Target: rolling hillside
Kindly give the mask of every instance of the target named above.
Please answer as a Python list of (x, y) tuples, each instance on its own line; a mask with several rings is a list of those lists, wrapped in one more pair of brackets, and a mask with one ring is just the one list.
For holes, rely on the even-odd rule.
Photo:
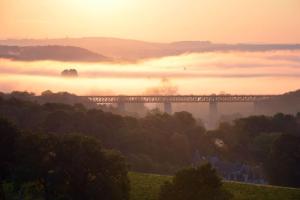
[(17, 40), (13, 39), (7, 40), (0, 40), (0, 45), (30, 46), (49, 45), (74, 46), (86, 49), (106, 56), (128, 61), (135, 61), (143, 59), (164, 57), (165, 56), (172, 56), (187, 53), (204, 52), (225, 51), (257, 52), (279, 50), (300, 50), (300, 44), (250, 44), (246, 43), (240, 44), (234, 44), (214, 43), (207, 41), (181, 41), (170, 43), (147, 42), (143, 41), (117, 38), (95, 37), (86, 37), (84, 38), (70, 38), (48, 39), (23, 39)]
[(112, 61), (109, 58), (82, 48), (70, 46), (60, 46), (56, 45), (50, 46), (23, 46), (25, 47), (17, 46), (6, 46), (0, 45), (0, 58), (5, 58), (14, 60), (25, 61), (51, 60), (62, 61), (68, 61), (91, 62), (95, 62)]

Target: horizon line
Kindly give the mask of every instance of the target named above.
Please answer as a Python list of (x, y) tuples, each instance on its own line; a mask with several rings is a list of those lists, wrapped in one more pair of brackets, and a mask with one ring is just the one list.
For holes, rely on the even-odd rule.
[(169, 44), (183, 42), (199, 42), (215, 44), (237, 44), (235, 45), (242, 44), (265, 45), (282, 45), (286, 44), (291, 45), (300, 45), (300, 41), (294, 42), (252, 42), (248, 41), (230, 42), (225, 42), (215, 41), (204, 39), (205, 40), (200, 39), (194, 40), (195, 39), (188, 40), (190, 39), (186, 39), (171, 41), (154, 41), (139, 39), (128, 38), (124, 37), (104, 36), (70, 36), (72, 37), (67, 36), (61, 37), (0, 37), (0, 41), (3, 40), (52, 40), (73, 39), (106, 39), (125, 40), (139, 42), (149, 43), (164, 44)]

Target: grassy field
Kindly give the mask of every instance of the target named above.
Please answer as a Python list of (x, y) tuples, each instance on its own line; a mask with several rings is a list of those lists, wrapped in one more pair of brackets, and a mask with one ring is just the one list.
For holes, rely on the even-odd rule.
[[(234, 195), (234, 200), (300, 200), (300, 189), (286, 188), (281, 187), (265, 186), (247, 184), (243, 184), (234, 182), (227, 182), (223, 185)], [(134, 173), (130, 173), (129, 175), (131, 183), (131, 200), (157, 200), (161, 184), (162, 185), (166, 181), (172, 178), (169, 176), (164, 176), (148, 174)]]

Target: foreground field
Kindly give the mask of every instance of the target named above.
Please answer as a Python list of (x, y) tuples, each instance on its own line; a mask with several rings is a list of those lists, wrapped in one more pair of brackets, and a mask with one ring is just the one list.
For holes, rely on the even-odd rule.
[[(234, 182), (227, 182), (223, 185), (234, 195), (234, 200), (300, 200), (300, 189), (286, 188), (281, 187), (265, 186), (247, 184), (243, 184)], [(134, 173), (130, 173), (129, 175), (131, 183), (131, 200), (157, 200), (161, 184), (162, 185), (166, 181), (172, 178), (169, 176), (164, 176), (149, 174)]]

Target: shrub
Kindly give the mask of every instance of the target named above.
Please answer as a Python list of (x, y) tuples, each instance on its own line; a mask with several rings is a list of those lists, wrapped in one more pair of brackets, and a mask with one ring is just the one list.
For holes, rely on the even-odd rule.
[(161, 188), (159, 199), (162, 200), (227, 200), (231, 198), (231, 194), (222, 188), (222, 184), (221, 180), (217, 175), (216, 170), (212, 168), (211, 164), (206, 164), (200, 167), (184, 169), (176, 173), (176, 174), (172, 181), (167, 181)]

